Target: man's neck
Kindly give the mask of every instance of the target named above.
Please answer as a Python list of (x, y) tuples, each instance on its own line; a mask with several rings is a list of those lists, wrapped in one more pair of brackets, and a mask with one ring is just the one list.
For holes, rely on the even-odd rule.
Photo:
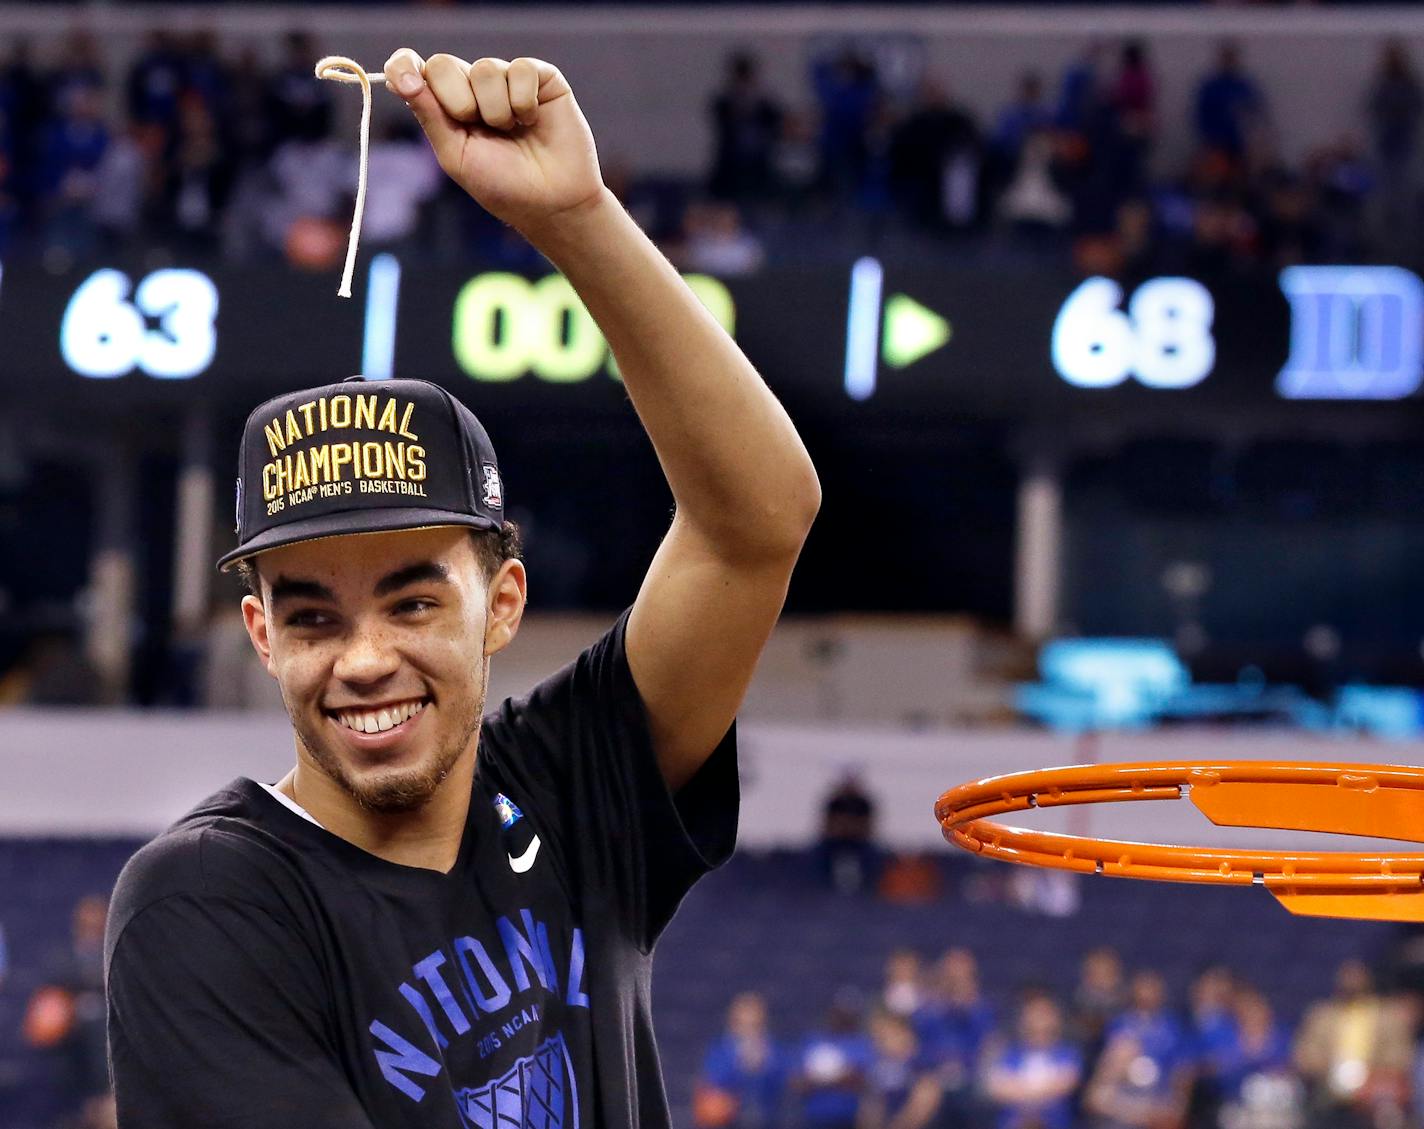
[(298, 764), (275, 787), (309, 813), (323, 828), (374, 855), (392, 863), (448, 873), (457, 860), (467, 820), (473, 782), (475, 750), (472, 746), (456, 763), (429, 801), (417, 810), (395, 813), (378, 813), (362, 807), (340, 784), (299, 756)]

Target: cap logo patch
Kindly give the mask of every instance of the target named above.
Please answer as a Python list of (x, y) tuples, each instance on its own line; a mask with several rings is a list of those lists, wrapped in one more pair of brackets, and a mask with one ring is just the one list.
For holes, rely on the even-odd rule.
[[(262, 425), (270, 459), (262, 467), (261, 484), (268, 515), (299, 506), (316, 498), (329, 498), (358, 493), (426, 497), (426, 450), (412, 424), (416, 402), (389, 395), (339, 393), (316, 398), (291, 408)], [(361, 441), (355, 433), (362, 431), (391, 437)]]
[(502, 483), (498, 472), (495, 466), (488, 464), (483, 464), (483, 479), (482, 498), (485, 505), (494, 509), (502, 509)]

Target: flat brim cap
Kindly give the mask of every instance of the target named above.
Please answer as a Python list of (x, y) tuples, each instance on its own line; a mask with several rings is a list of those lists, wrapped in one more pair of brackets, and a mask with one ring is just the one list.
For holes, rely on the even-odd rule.
[(280, 396), (259, 405), (247, 419), (241, 442), (236, 510), (238, 544), (217, 562), (221, 570), (263, 551), (314, 539), (450, 525), (493, 530), (503, 525), (503, 486), (489, 436), (472, 412), (445, 390), (426, 381), (407, 379), (368, 381), (360, 377)]

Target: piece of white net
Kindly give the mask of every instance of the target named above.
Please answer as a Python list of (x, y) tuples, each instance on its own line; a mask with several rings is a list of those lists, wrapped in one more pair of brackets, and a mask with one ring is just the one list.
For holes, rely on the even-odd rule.
[(363, 104), (360, 128), (360, 152), (357, 191), (353, 216), (348, 239), (348, 247), (342, 279), (338, 294), (342, 297), (350, 297), (366, 192), (372, 99), (371, 82), (385, 82), (384, 72), (368, 72), (351, 58), (340, 56), (327, 56), (315, 63), (316, 78), (351, 84), (359, 84), (362, 88)]

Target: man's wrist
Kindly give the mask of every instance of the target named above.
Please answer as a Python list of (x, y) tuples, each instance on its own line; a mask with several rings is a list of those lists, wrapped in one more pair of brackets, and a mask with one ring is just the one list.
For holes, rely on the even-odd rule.
[(603, 185), (597, 193), (577, 204), (525, 224), (517, 225), (520, 232), (529, 243), (553, 262), (557, 263), (562, 255), (572, 249), (585, 246), (612, 222), (627, 217), (622, 205), (607, 187)]

